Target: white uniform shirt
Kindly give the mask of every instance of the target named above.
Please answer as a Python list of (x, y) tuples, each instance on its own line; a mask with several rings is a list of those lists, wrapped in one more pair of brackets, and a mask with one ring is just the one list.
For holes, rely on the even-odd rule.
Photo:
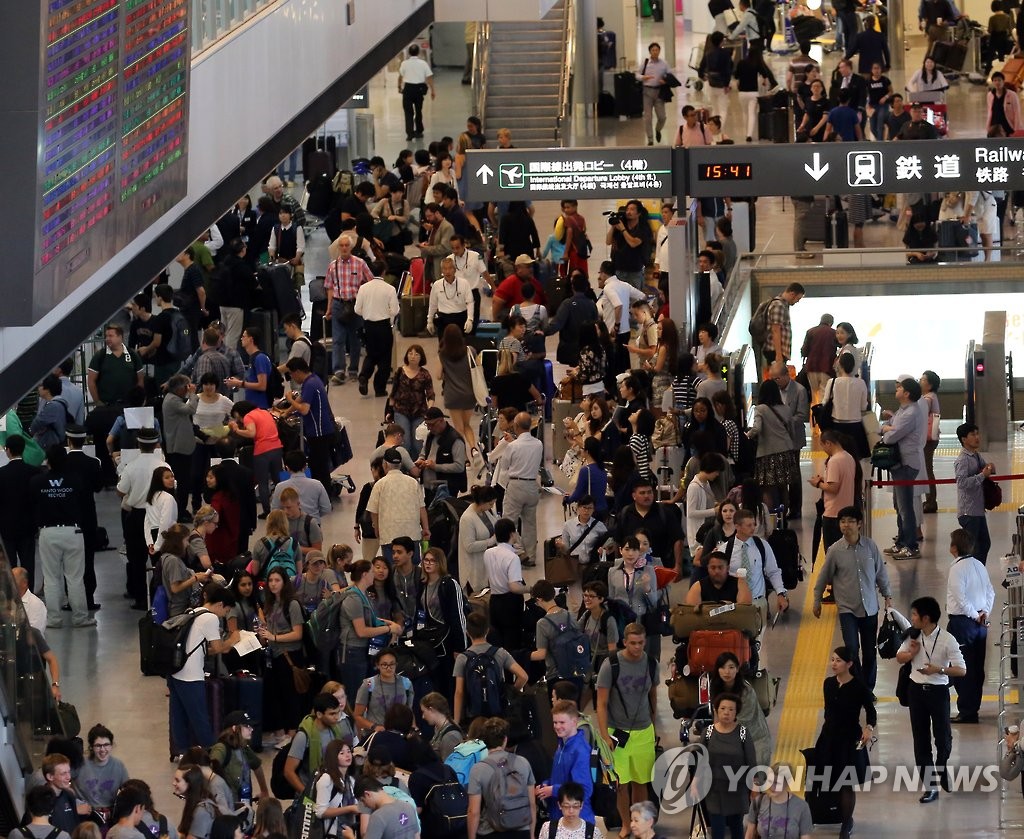
[(432, 323), (435, 313), (450, 314), (464, 314), (468, 322), (472, 322), (474, 315), (474, 301), (470, 284), (456, 275), (455, 279), (450, 283), (443, 279), (433, 283), (430, 291), (428, 311), (428, 323)]
[[(925, 636), (923, 631), (919, 637), (920, 648), (911, 661), (911, 680), (919, 684), (948, 685), (951, 678), (946, 674), (936, 673), (928, 675), (919, 672), (919, 668), (931, 663), (941, 668), (955, 667), (967, 668), (957, 640), (951, 633), (936, 626), (931, 635)], [(901, 646), (899, 652), (908, 652), (911, 639), (908, 637)]]
[(452, 253), (452, 258), (455, 264), (456, 276), (460, 279), (466, 280), (469, 285), (470, 290), (481, 290), (489, 286), (486, 280), (486, 264), (479, 254), (474, 251), (467, 249), (460, 257)]
[(509, 543), (499, 543), (493, 547), (487, 549), (484, 554), (484, 561), (488, 578), (488, 584), (492, 595), (510, 593), (509, 581), (523, 581), (521, 561), (514, 548)]
[(948, 573), (946, 611), (947, 616), (962, 615), (976, 621), (980, 611), (990, 614), (994, 604), (995, 593), (985, 566), (973, 556), (963, 556), (954, 561)]
[(377, 321), (392, 320), (399, 315), (400, 307), (395, 288), (381, 278), (375, 278), (359, 287), (354, 304), (355, 313), (367, 321)]
[(424, 84), (433, 73), (428, 63), (418, 56), (412, 56), (404, 60), (401, 64), (399, 70), (399, 74), (404, 84)]

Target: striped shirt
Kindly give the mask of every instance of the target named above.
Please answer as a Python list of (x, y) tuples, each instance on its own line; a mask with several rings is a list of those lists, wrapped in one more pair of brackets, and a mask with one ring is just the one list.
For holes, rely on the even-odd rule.
[(635, 457), (637, 471), (642, 478), (649, 479), (653, 479), (653, 474), (650, 466), (654, 454), (650, 437), (635, 432), (630, 438), (628, 444)]
[(342, 300), (354, 301), (361, 285), (374, 279), (366, 261), (353, 255), (346, 259), (339, 258), (330, 263), (325, 280), (325, 287), (332, 292), (335, 297)]

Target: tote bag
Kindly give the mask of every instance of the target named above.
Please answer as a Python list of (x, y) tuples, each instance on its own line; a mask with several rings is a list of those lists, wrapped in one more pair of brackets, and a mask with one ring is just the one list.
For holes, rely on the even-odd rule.
[(471, 377), (474, 395), (476, 402), (479, 407), (486, 407), (488, 403), (489, 395), (488, 389), (484, 374), (483, 369), (478, 363), (475, 355), (472, 350), (467, 350), (467, 356)]

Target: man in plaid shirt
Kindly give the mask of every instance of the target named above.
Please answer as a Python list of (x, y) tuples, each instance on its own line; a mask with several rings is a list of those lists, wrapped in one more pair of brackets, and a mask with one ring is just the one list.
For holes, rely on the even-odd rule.
[(373, 275), (364, 259), (352, 255), (352, 243), (346, 236), (337, 240), (338, 258), (330, 263), (326, 274), (325, 287), (327, 298), (327, 307), (332, 319), (333, 361), (334, 372), (331, 378), (331, 384), (342, 384), (345, 380), (346, 348), (349, 356), (348, 379), (357, 379), (361, 348), (359, 334), (361, 319), (354, 311), (355, 299), (360, 286), (372, 280)]
[(792, 329), (789, 308), (801, 300), (805, 293), (805, 289), (800, 283), (794, 282), (789, 285), (784, 292), (773, 300), (767, 311), (768, 333), (763, 353), (768, 365), (777, 360), (787, 362), (792, 356)]

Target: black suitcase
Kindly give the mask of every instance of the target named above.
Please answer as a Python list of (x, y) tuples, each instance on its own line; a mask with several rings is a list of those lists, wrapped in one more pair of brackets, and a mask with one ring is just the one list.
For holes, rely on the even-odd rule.
[(546, 308), (550, 317), (554, 317), (560, 305), (569, 295), (569, 286), (567, 278), (559, 275), (557, 271), (552, 277), (543, 284), (546, 301)]
[(284, 265), (266, 266), (261, 277), (261, 284), (269, 284), (269, 290), (272, 296), (273, 306), (281, 320), (291, 314), (299, 314), (301, 310), (301, 305), (295, 290), (291, 271)]
[(262, 308), (250, 310), (246, 320), (246, 327), (257, 327), (261, 334), (261, 350), (266, 353), (273, 363), (278, 363), (278, 342), (277, 338), (278, 324), (278, 318), (277, 311)]
[(223, 721), (228, 712), (225, 708), (225, 679), (218, 677), (206, 677), (206, 689), (207, 707), (211, 729), (215, 737), (219, 737), (224, 728)]
[(263, 678), (250, 674), (236, 674), (223, 679), (225, 691), (225, 703), (229, 706), (229, 711), (239, 710), (244, 711), (248, 714), (253, 724), (252, 738), (249, 744), (254, 751), (263, 751), (262, 736), (263, 696), (264, 689)]
[(936, 229), (939, 248), (973, 248), (966, 251), (939, 251), (939, 262), (968, 261), (976, 256), (978, 252), (976, 247), (980, 241), (976, 223), (965, 225), (956, 219), (939, 222)]
[(847, 212), (842, 209), (827, 212), (825, 232), (825, 248), (849, 248), (849, 226)]
[[(324, 176), (331, 180), (333, 179), (335, 166), (330, 153), (324, 150), (316, 150), (309, 154), (305, 161), (305, 166), (303, 174), (307, 183), (310, 183)], [(313, 212), (308, 207), (307, 205), (307, 212)]]
[(616, 115), (615, 104), (615, 98), (610, 92), (604, 91), (599, 94), (597, 105), (597, 113), (598, 117), (612, 117)]
[[(333, 190), (331, 176), (324, 172), (320, 172), (307, 185), (309, 194), (306, 207), (307, 213), (322, 219), (327, 216), (333, 206), (335, 194)], [(320, 151), (318, 154), (327, 154)]]
[(154, 675), (149, 666), (148, 659), (152, 641), (152, 635), (154, 624), (151, 615), (148, 613), (139, 619), (138, 628), (140, 655), (140, 668), (142, 675), (147, 676)]
[(643, 102), (642, 85), (633, 72), (626, 71), (616, 73), (614, 79), (615, 106), (616, 114), (620, 117), (632, 117), (641, 116), (643, 112)]
[(775, 529), (769, 537), (768, 542), (775, 556), (782, 575), (783, 584), (787, 591), (791, 591), (799, 584), (801, 576), (800, 565), (800, 554), (797, 534), (786, 527), (780, 527)]

